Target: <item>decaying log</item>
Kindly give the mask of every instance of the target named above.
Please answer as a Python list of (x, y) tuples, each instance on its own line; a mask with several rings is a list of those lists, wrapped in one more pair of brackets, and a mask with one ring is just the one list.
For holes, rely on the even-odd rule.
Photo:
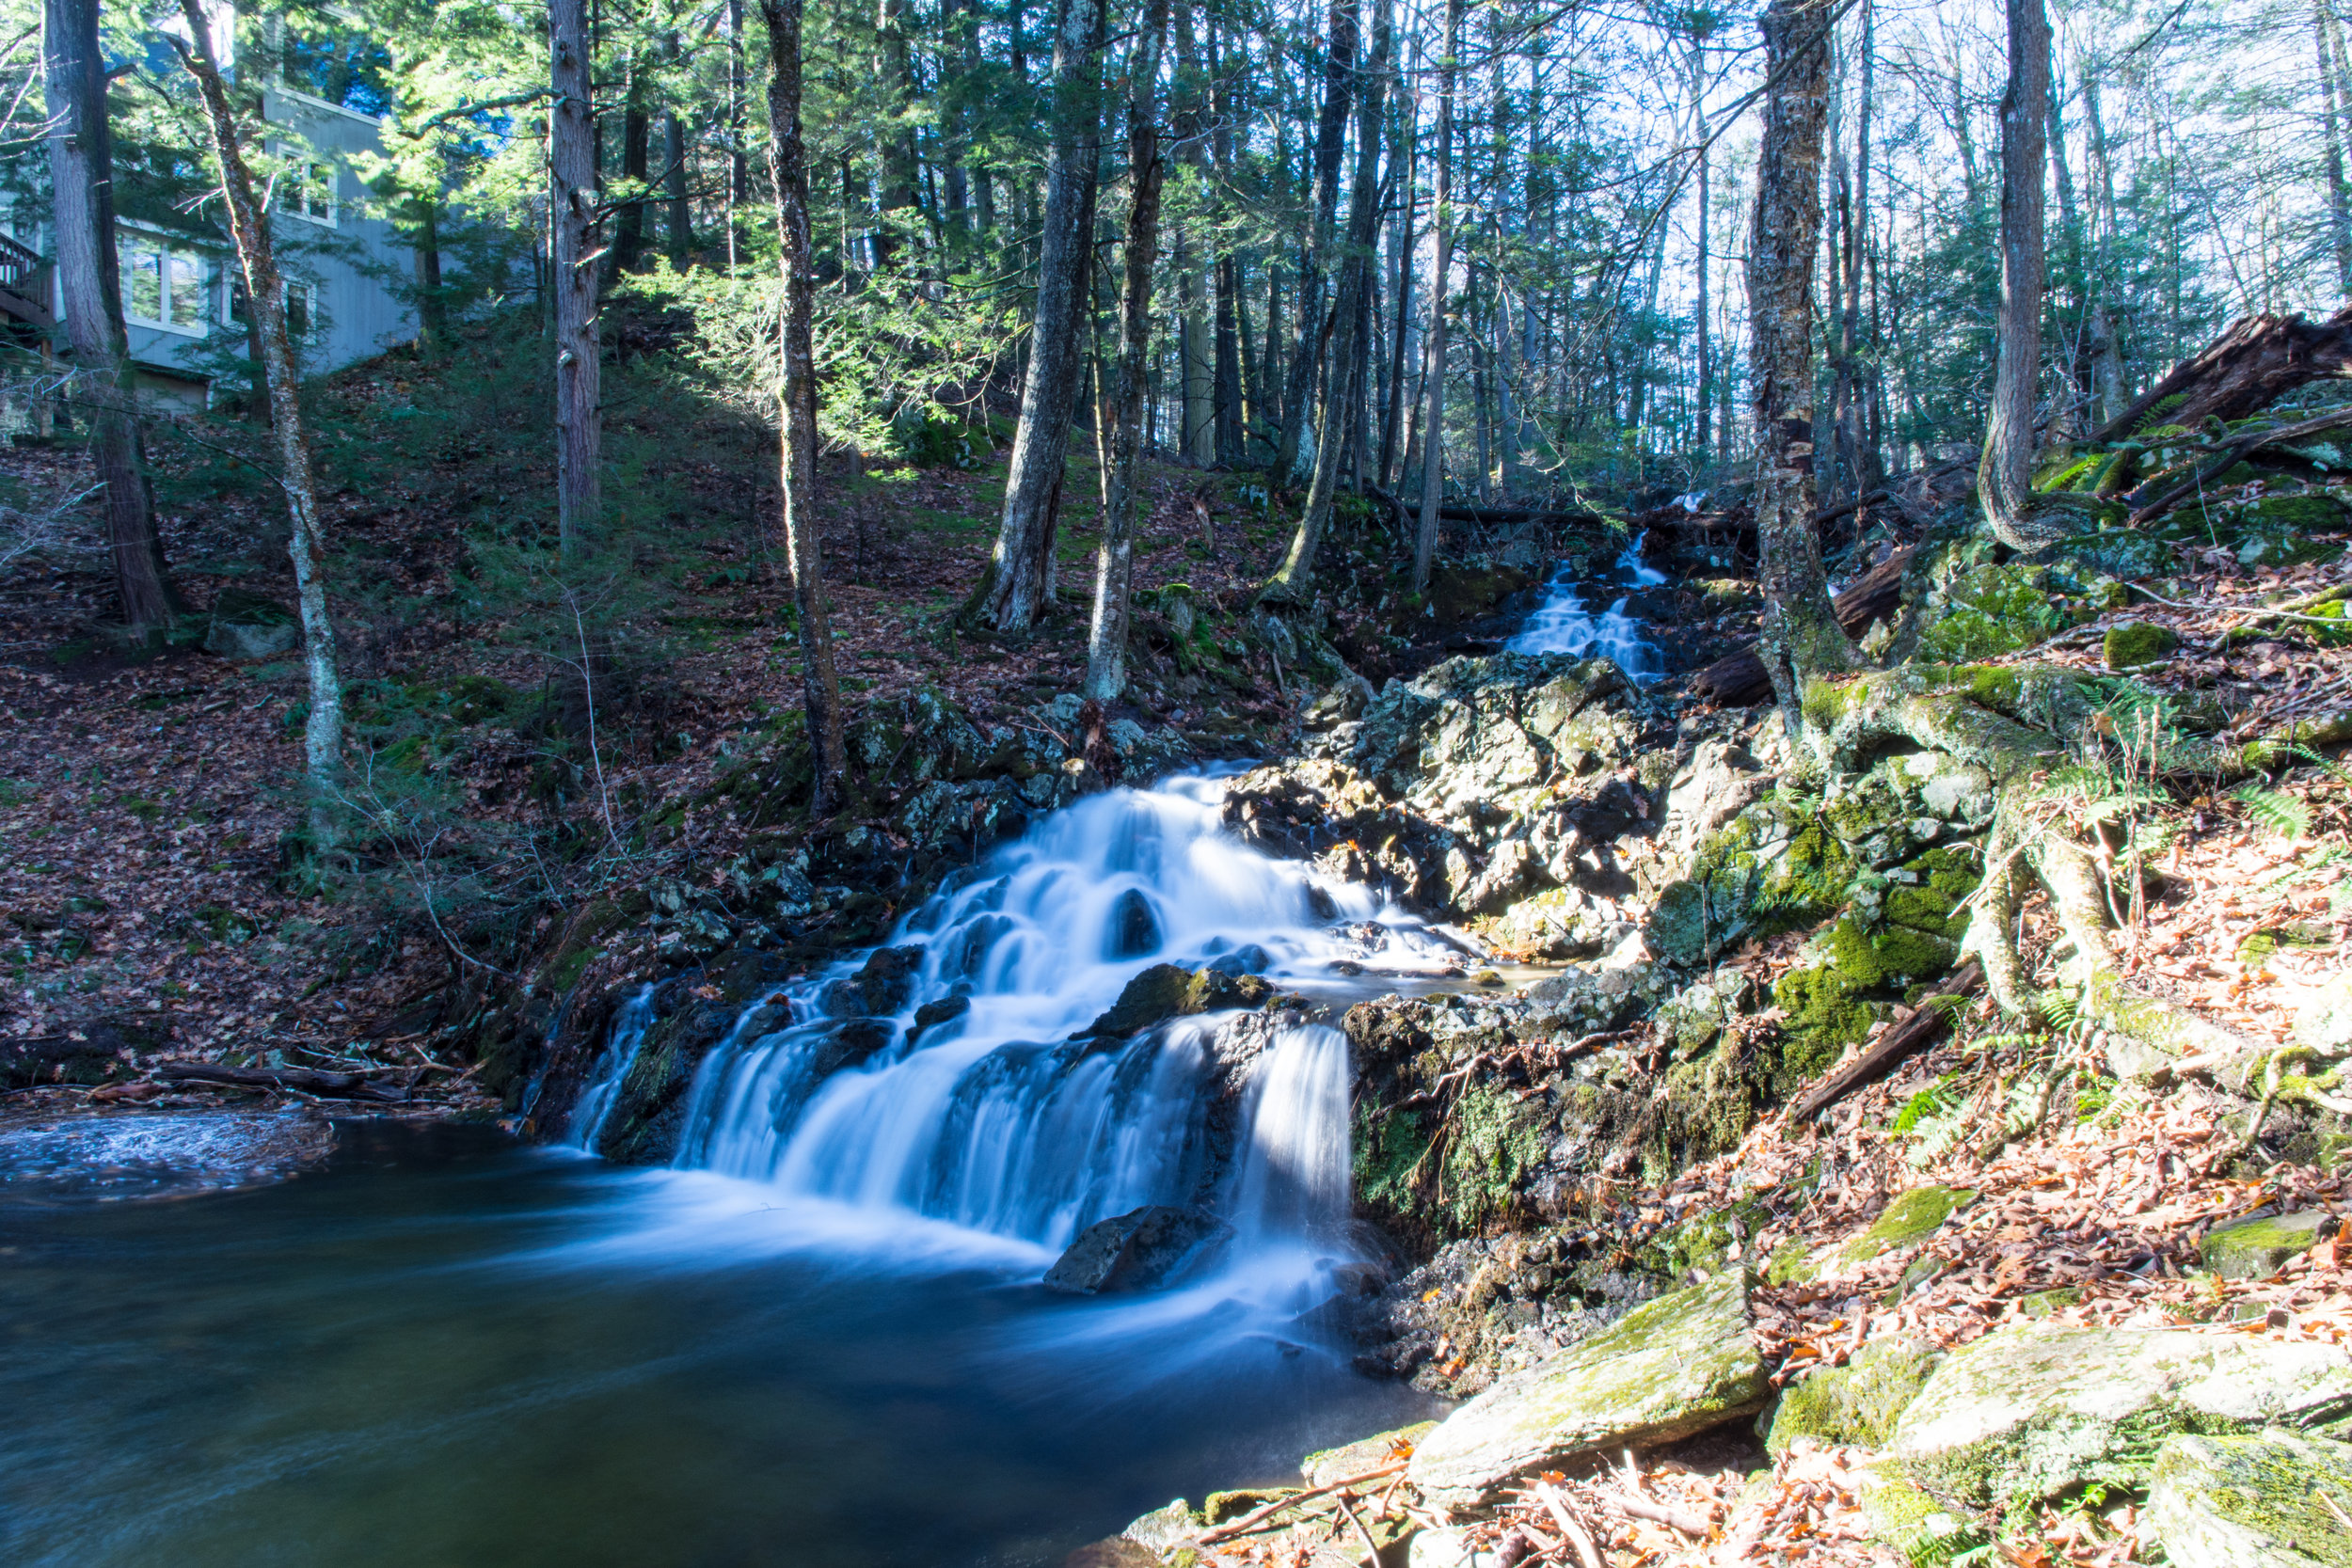
[(410, 1097), (406, 1087), (377, 1081), (358, 1072), (334, 1072), (297, 1069), (246, 1069), (194, 1062), (167, 1062), (157, 1066), (157, 1076), (171, 1083), (202, 1083), (267, 1090), (288, 1090), (322, 1097), (394, 1103), (405, 1102)]
[(2352, 375), (2352, 307), (2347, 307), (2318, 325), (2300, 315), (2258, 314), (2240, 319), (2200, 354), (2184, 361), (2090, 437), (2094, 446), (2121, 439), (2141, 425), (2160, 404), (2177, 396), (2183, 400), (2162, 415), (2163, 423), (2194, 426), (2210, 417), (2229, 420), (2246, 418), (2297, 388), (2318, 379)]
[(1789, 1125), (1801, 1125), (1853, 1090), (1884, 1077), (1910, 1055), (1940, 1037), (1950, 1023), (1947, 1010), (1936, 1005), (1941, 999), (1963, 997), (1974, 992), (1984, 979), (1980, 965), (1973, 959), (1921, 1002), (1911, 1017), (1891, 1028), (1860, 1054), (1831, 1072), (1791, 1103)]
[[(1899, 606), (1902, 573), (1915, 552), (1915, 546), (1898, 548), (1836, 597), (1832, 605), (1842, 626), (1850, 636), (1859, 637), (1872, 623), (1891, 613)], [(1747, 705), (1770, 693), (1770, 679), (1753, 641), (1698, 672), (1690, 685), (1693, 694), (1724, 706)]]

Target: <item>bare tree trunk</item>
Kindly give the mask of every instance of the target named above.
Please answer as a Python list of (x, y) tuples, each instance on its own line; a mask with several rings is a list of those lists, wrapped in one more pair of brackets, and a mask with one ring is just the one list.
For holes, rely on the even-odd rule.
[(1758, 463), (1755, 498), (1761, 583), (1767, 601), (1760, 649), (1792, 737), (1802, 725), (1799, 699), (1805, 675), (1853, 666), (1858, 656), (1835, 617), (1819, 549), (1813, 410), (1812, 277), (1821, 222), (1820, 189), (1831, 9), (1828, 0), (1772, 0), (1762, 20), (1769, 81), (1747, 271), (1752, 341), (1751, 395)]
[(2116, 419), (2125, 406), (2127, 394), (2122, 354), (2109, 299), (2109, 281), (2113, 272), (2118, 230), (2112, 167), (2101, 111), (2096, 70), (2085, 61), (2082, 71), (2092, 187), (2089, 193), (2100, 236), (2093, 248), (2098, 263), (2096, 276), (2088, 281), (2092, 294), (2093, 378), (2097, 392), (2097, 420), (2104, 424)]
[(1979, 472), (1979, 500), (1994, 534), (2012, 548), (2034, 548), (2040, 542), (2028, 526), (2044, 262), (2045, 108), (2050, 89), (2050, 28), (2042, 0), (2007, 0), (2010, 77), (2001, 103), (2001, 300), (1997, 320), (1997, 350), (1986, 443)]
[(1443, 435), (1448, 293), (1454, 235), (1451, 189), (1454, 100), (1458, 42), (1465, 0), (1447, 0), (1443, 53), (1439, 64), (1438, 143), (1433, 174), (1432, 219), (1435, 253), (1426, 306), (1427, 321), (1423, 333), (1422, 499), (1416, 529), (1412, 583), (1414, 593), (1426, 592), (1433, 569), (1443, 494)]
[(782, 521), (800, 625), (803, 705), (814, 763), (813, 816), (827, 816), (843, 805), (848, 785), (844, 722), (822, 570), (821, 545), (815, 512), (817, 482), (817, 391), (813, 359), (814, 265), (809, 213), (807, 160), (802, 116), (802, 0), (760, 0), (770, 38), (771, 75), (767, 96), (771, 179), (774, 186), (784, 293), (780, 386)]
[(560, 543), (566, 553), (576, 548), (596, 525), (600, 509), (600, 376), (596, 249), (596, 155), (592, 81), (583, 0), (549, 0), (551, 82), (554, 93), (549, 128), (550, 221), (553, 230), (556, 434)]
[(439, 198), (424, 195), (412, 201), (413, 233), (419, 311), (419, 348), (427, 356), (442, 353), (447, 347), (447, 309), (443, 293), (442, 260), (438, 235)]
[(674, 110), (664, 113), (664, 182), (666, 198), (665, 243), (672, 268), (682, 272), (691, 264), (693, 245), (691, 207), (688, 192), (687, 164), (689, 146), (682, 119)]
[(646, 103), (645, 65), (642, 52), (632, 52), (628, 63), (623, 121), (621, 175), (628, 190), (616, 214), (609, 265), (614, 273), (635, 273), (644, 265), (644, 258), (650, 150), (650, 117)]
[(991, 565), (972, 601), (973, 612), (1001, 632), (1025, 632), (1050, 594), (1048, 570), (1055, 528), (1055, 510), (1065, 464), (1073, 399), (1080, 382), (1079, 330), (1089, 290), (1101, 116), (1099, 55), (1106, 24), (1104, 0), (1064, 0), (1054, 52), (1054, 128), (1046, 157), (1046, 193), (1037, 304), (1018, 426), (1009, 467), (1005, 508)]
[(285, 279), (274, 257), (271, 229), (243, 155), (240, 130), (213, 53), (210, 18), (201, 0), (180, 0), (194, 45), (173, 42), (199, 81), (233, 237), (245, 275), (247, 301), (260, 328), (281, 472), (291, 522), (290, 548), (309, 674), (310, 703), (305, 739), (306, 772), (313, 793), (312, 830), (323, 847), (334, 838), (326, 798), (337, 783), (342, 730), (342, 697), (335, 634), (327, 602), (311, 455), (299, 397), (299, 374), (287, 324)]
[(885, 270), (892, 265), (902, 241), (898, 227), (904, 220), (893, 216), (918, 206), (916, 191), (917, 158), (913, 122), (909, 117), (914, 96), (911, 54), (905, 22), (905, 0), (879, 0), (876, 27), (881, 49), (880, 72), (887, 121), (881, 136), (882, 174), (882, 203), (883, 220), (875, 239), (876, 266)]
[[(1335, 309), (1336, 327), (1327, 356), (1330, 377), (1317, 430), (1315, 462), (1307, 500), (1290, 549), (1263, 596), (1302, 604), (1311, 600), (1316, 553), (1334, 503), (1348, 426), (1356, 418), (1365, 386), (1359, 371), (1364, 303), (1375, 260), (1373, 245), (1378, 220), (1380, 132), (1392, 44), (1391, 0), (1380, 0), (1375, 13), (1374, 43), (1358, 97), (1358, 154), (1351, 190), (1346, 244)], [(1356, 18), (1349, 17), (1349, 32), (1357, 31)]]
[(2329, 230), (2340, 291), (2352, 294), (2352, 191), (2348, 191), (2343, 145), (2344, 116), (2352, 112), (2352, 105), (2339, 103), (2328, 25), (2327, 0), (2312, 0), (2312, 17), (2322, 90), (2326, 167), (2329, 195)]
[(1413, 196), (1418, 158), (1417, 108), (1404, 94), (1400, 83), (1396, 93), (1398, 119), (1391, 131), (1391, 168), (1395, 215), (1391, 240), (1391, 286), (1394, 306), (1377, 472), (1379, 486), (1386, 488), (1402, 483), (1400, 438), (1409, 448), (1409, 420), (1406, 412), (1405, 353), (1410, 319), (1413, 234)]
[(79, 371), (92, 388), (90, 451), (103, 492), (114, 578), (124, 622), (137, 637), (167, 625), (184, 609), (164, 562), (139, 426), (128, 408), (133, 386), (119, 282), (106, 68), (98, 41), (99, 0), (46, 0), (43, 10), (44, 83), (50, 117), (46, 129), (53, 182), (59, 303)]
[(1708, 30), (1698, 20), (1709, 14), (1693, 10), (1685, 16), (1690, 30), (1688, 55), (1694, 143), (1699, 149), (1696, 177), (1695, 339), (1697, 388), (1694, 450), (1703, 457), (1709, 444), (1714, 392), (1709, 328), (1710, 169), (1711, 152), (1704, 95), (1706, 80), (1705, 43)]
[[(1241, 268), (1230, 248), (1216, 255), (1213, 268), (1215, 354), (1213, 392), (1216, 462), (1226, 467), (1239, 467), (1247, 458), (1243, 371), (1247, 347), (1242, 338), (1244, 303), (1241, 296)], [(1209, 83), (1210, 150), (1215, 175), (1220, 183), (1232, 172), (1232, 88), (1220, 68), (1220, 27), (1214, 9), (1207, 12), (1206, 59)]]
[(1313, 402), (1312, 394), (1327, 331), (1323, 290), (1336, 216), (1339, 179), (1355, 72), (1359, 32), (1353, 0), (1330, 0), (1327, 23), (1327, 42), (1324, 99), (1319, 118), (1311, 207), (1312, 224), (1301, 264), (1297, 295), (1297, 345), (1290, 360), (1282, 400), (1281, 425), (1271, 476), (1275, 484), (1288, 484)]
[(1126, 686), (1125, 657), (1131, 609), (1132, 558), (1152, 325), (1152, 286), (1165, 166), (1160, 150), (1155, 97), (1162, 40), (1168, 22), (1169, 0), (1149, 0), (1130, 61), (1127, 133), (1132, 194), (1125, 245), (1117, 397), (1110, 409), (1110, 472), (1102, 541), (1098, 549), (1093, 601), (1083, 695), (1106, 703), (1116, 699)]

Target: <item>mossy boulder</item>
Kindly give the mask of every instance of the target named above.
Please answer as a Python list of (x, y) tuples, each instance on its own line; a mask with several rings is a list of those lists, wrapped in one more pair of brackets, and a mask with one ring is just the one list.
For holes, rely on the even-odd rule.
[(1389, 1431), (1344, 1445), (1310, 1453), (1301, 1462), (1300, 1470), (1310, 1488), (1323, 1486), (1337, 1481), (1366, 1473), (1391, 1462), (1400, 1451), (1409, 1453), (1438, 1423), (1433, 1419)]
[(2103, 659), (2108, 669), (2121, 672), (2157, 665), (2165, 662), (2179, 645), (2179, 637), (2170, 627), (2151, 623), (2132, 622), (2109, 627), (2103, 640)]
[(1948, 1503), (1971, 1509), (2031, 1502), (2091, 1482), (2132, 1487), (2145, 1485), (2156, 1449), (2172, 1435), (2241, 1433), (2273, 1424), (2307, 1428), (2352, 1417), (2352, 1356), (2335, 1345), (2182, 1330), (2062, 1328), (2030, 1324), (1994, 1332), (1953, 1353), (1904, 1409), (1885, 1451), (1910, 1480)]
[(1470, 1505), (1490, 1499), (1518, 1479), (1593, 1450), (1661, 1443), (1695, 1433), (1761, 1408), (1771, 1391), (1767, 1373), (1753, 1341), (1745, 1275), (1736, 1270), (1706, 1285), (1659, 1298), (1634, 1309), (1613, 1326), (1534, 1367), (1505, 1378), (1453, 1413), (1420, 1443), (1407, 1474), (1423, 1496), (1445, 1506)]
[(1943, 1357), (1931, 1346), (1905, 1337), (1870, 1340), (1842, 1367), (1820, 1369), (1782, 1392), (1766, 1440), (1767, 1450), (1778, 1456), (1799, 1439), (1809, 1438), (1828, 1445), (1851, 1445), (1876, 1449), (1886, 1445), (1904, 1408), (1915, 1398)]
[(2312, 535), (2344, 529), (2347, 520), (2347, 508), (2336, 496), (2324, 491), (2267, 495), (2232, 510), (2231, 523), (2234, 524), (2232, 549), (2242, 564), (2280, 566), (2318, 559), (2342, 552), (2342, 542), (2314, 539)]
[(2352, 1446), (2280, 1429), (2244, 1436), (2181, 1435), (2168, 1441), (2156, 1457), (2146, 1513), (2172, 1568), (2352, 1568), (2352, 1528), (2344, 1521), (2352, 1512)]
[(1534, 585), (1535, 579), (1527, 573), (1508, 565), (1476, 566), (1456, 564), (1440, 566), (1433, 575), (1427, 601), (1440, 625), (1452, 625), (1493, 614), (1506, 598)]
[(1836, 1258), (1841, 1266), (1853, 1267), (1891, 1252), (1913, 1246), (1935, 1233), (1953, 1213), (1965, 1207), (1977, 1196), (1974, 1190), (1930, 1185), (1906, 1192), (1890, 1202), (1868, 1229), (1840, 1250)]
[(1969, 1514), (1959, 1512), (1909, 1479), (1899, 1465), (1883, 1462), (1861, 1472), (1857, 1487), (1859, 1502), (1875, 1539), (1894, 1549), (1911, 1568), (1942, 1568), (1963, 1554), (1984, 1545), (1986, 1540)]
[(2325, 1210), (2310, 1209), (2288, 1214), (2265, 1212), (2213, 1227), (2203, 1238), (2200, 1247), (2204, 1266), (2219, 1278), (2265, 1278), (2277, 1272), (2285, 1262), (2310, 1249), (2336, 1221)]
[(1272, 983), (1255, 974), (1232, 974), (1208, 967), (1195, 972), (1171, 963), (1149, 966), (1127, 984), (1118, 1000), (1083, 1033), (1098, 1038), (1124, 1038), (1175, 1017), (1262, 1006), (1277, 993)]
[(2174, 552), (2172, 543), (2153, 533), (2122, 529), (2110, 529), (2071, 536), (2056, 545), (2054, 553), (2081, 570), (2123, 580), (2133, 580), (2159, 576), (2174, 568)]
[(1984, 562), (1964, 567), (1928, 597), (1919, 650), (1930, 658), (1957, 661), (1985, 659), (2033, 645), (2086, 621), (2097, 610), (2090, 585), (2044, 566)]

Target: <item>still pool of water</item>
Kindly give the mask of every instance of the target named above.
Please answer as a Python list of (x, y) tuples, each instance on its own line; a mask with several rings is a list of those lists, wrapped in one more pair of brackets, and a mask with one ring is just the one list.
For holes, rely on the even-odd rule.
[(1127, 1302), (1055, 1299), (1034, 1284), (1051, 1256), (1027, 1243), (894, 1212), (774, 1202), (774, 1189), (706, 1173), (622, 1171), (567, 1152), (518, 1148), (489, 1132), (345, 1122), (327, 1167), (279, 1184), (159, 1201), (0, 1201), (0, 1560), (13, 1565), (411, 1568), (1044, 1564), (1172, 1497), (1287, 1475), (1301, 1453), (1425, 1415), (1409, 1391), (1360, 1379), (1308, 1328), (1268, 1320), (1231, 1280)]

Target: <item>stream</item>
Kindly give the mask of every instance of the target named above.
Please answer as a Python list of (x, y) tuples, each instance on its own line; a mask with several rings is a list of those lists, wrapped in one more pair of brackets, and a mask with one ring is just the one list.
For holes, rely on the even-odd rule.
[[(1355, 1373), (1325, 1310), (1364, 1247), (1350, 1220), (1347, 1041), (1335, 1028), (1213, 1014), (1100, 1037), (1088, 1028), (1151, 965), (1207, 966), (1330, 1002), (1461, 983), (1475, 950), (1364, 890), (1248, 850), (1220, 829), (1221, 783), (1202, 776), (1095, 796), (1041, 820), (901, 918), (885, 984), (856, 956), (749, 1003), (695, 1070), (671, 1169), (621, 1168), (596, 1157), (657, 1017), (650, 990), (622, 1004), (593, 1077), (568, 1110), (569, 1147), (520, 1147), (487, 1128), (341, 1121), (332, 1157), (290, 1180), (179, 1173), (166, 1118), (89, 1119), (0, 1148), (0, 1558), (19, 1565), (850, 1565), (1045, 1564), (1177, 1496), (1290, 1478), (1301, 1454), (1430, 1415), (1427, 1398)], [(1160, 1290), (1076, 1298), (1040, 1284), (1065, 1247), (1094, 1223), (1154, 1203), (1208, 1211), (1218, 1236)], [(1595, 617), (1565, 576), (1514, 645), (1655, 658), (1622, 602)], [(1643, 581), (1637, 546), (1617, 570)]]

